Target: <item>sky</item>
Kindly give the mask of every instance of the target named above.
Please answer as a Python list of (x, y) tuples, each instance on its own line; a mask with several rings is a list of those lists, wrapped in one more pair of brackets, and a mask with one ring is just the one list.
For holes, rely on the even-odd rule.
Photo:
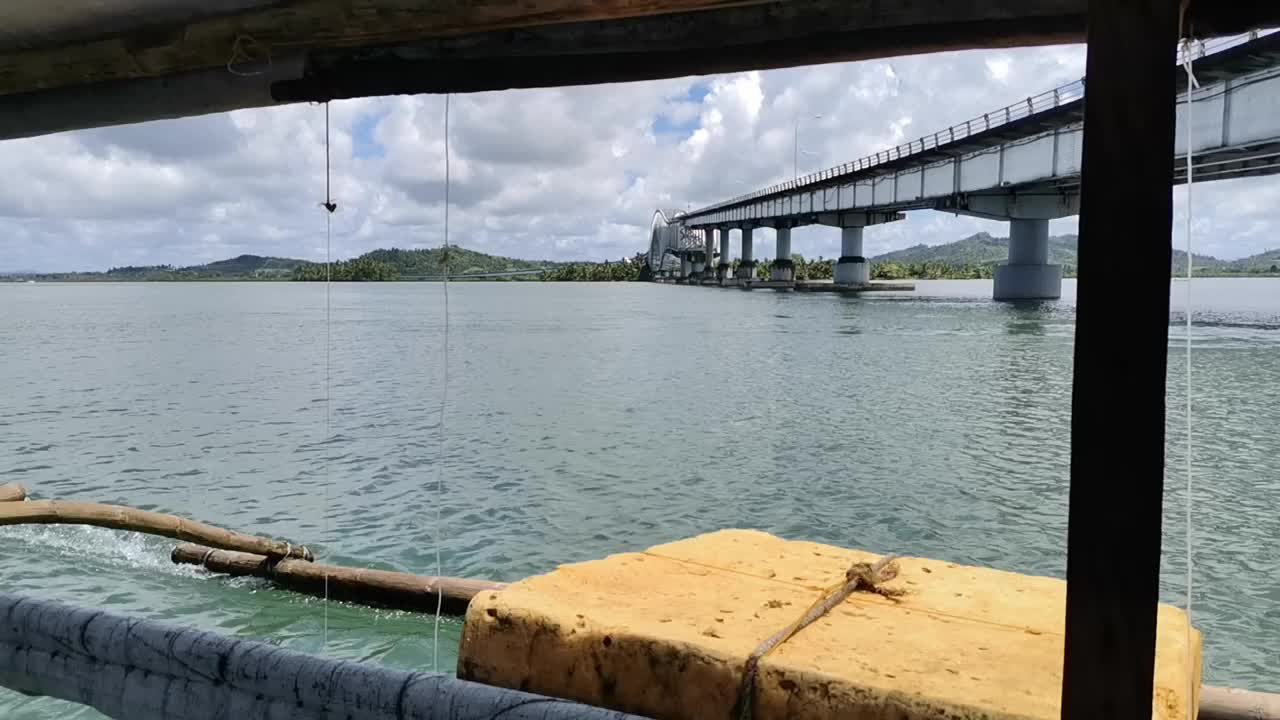
[[(645, 251), (655, 208), (695, 208), (792, 177), (794, 136), (798, 126), (801, 174), (862, 157), (1082, 77), (1085, 69), (1083, 45), (960, 52), (625, 84), (456, 95), (450, 99), (450, 243), (485, 252), (528, 259), (611, 260)], [(0, 142), (0, 235), (0, 271), (100, 270), (122, 265), (197, 264), (247, 253), (321, 260), (326, 257), (324, 106), (313, 104), (252, 110)], [(444, 96), (394, 96), (331, 103), (332, 195), (338, 204), (329, 247), (333, 259), (349, 258), (378, 247), (436, 247), (442, 244), (445, 177)], [(1206, 183), (1195, 186), (1195, 250), (1234, 259), (1280, 245), (1273, 235), (1280, 212), (1280, 176)], [(1007, 236), (1007, 224), (917, 210), (902, 221), (867, 229), (863, 252), (873, 255), (921, 243), (942, 244), (982, 231)], [(839, 231), (809, 226), (793, 232), (794, 253), (839, 257)], [(773, 256), (772, 231), (757, 231), (755, 257)], [(1185, 191), (1175, 189), (1175, 238), (1179, 248)], [(1075, 232), (1075, 217), (1052, 222), (1053, 233)]]

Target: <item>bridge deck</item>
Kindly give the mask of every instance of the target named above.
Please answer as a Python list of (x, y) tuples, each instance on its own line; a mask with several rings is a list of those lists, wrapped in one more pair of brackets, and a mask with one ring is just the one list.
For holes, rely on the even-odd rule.
[[(894, 211), (930, 208), (951, 209), (942, 199), (958, 193), (1000, 188), (1017, 188), (1046, 183), (1063, 190), (1078, 185), (1080, 127), (1083, 117), (1085, 81), (1081, 80), (876, 154), (683, 214), (683, 223), (693, 227), (847, 210)], [(1280, 32), (1222, 49), (1193, 61), (1194, 72), (1202, 87), (1229, 83), (1280, 68)], [(1274, 157), (1258, 159), (1258, 142), (1244, 145), (1198, 142), (1199, 164), (1232, 174), (1264, 174), (1280, 170)], [(1018, 147), (1042, 137), (1054, 137), (1051, 162), (1038, 173), (1022, 172), (1015, 181), (1004, 177), (1004, 148)], [(967, 182), (961, 177), (964, 170), (977, 171), (977, 164), (994, 152), (1000, 152), (1000, 172), (993, 183)], [(909, 173), (921, 191), (904, 195), (897, 187), (900, 177)], [(861, 184), (870, 188), (869, 199), (842, 196), (841, 189), (854, 188)], [(1187, 79), (1180, 66), (1174, 69), (1178, 90), (1185, 91)], [(1262, 134), (1280, 141), (1280, 120)], [(885, 198), (877, 184), (893, 179), (893, 192)], [(950, 174), (949, 165), (956, 165), (954, 183), (930, 182)], [(933, 178), (926, 177), (927, 168), (945, 168)], [(1069, 147), (1063, 148), (1057, 134), (1067, 139)], [(972, 161), (969, 168), (960, 168), (966, 158)], [(1270, 151), (1272, 143), (1262, 143), (1262, 149)], [(1238, 167), (1226, 168), (1223, 164), (1236, 163)]]

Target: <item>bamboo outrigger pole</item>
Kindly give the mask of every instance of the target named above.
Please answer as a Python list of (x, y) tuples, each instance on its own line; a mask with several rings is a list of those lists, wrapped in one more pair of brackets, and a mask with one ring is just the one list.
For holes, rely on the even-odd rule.
[(174, 547), (171, 558), (174, 563), (199, 565), (211, 571), (236, 576), (252, 576), (268, 578), (288, 590), (323, 596), (327, 578), (329, 598), (362, 604), (421, 612), (436, 612), (438, 594), (442, 611), (449, 614), (464, 614), (471, 599), (479, 593), (504, 589), (507, 584), (480, 580), (416, 575), (407, 573), (345, 567), (285, 559), (275, 562), (261, 555), (221, 550), (186, 543)]
[(15, 483), (5, 484), (0, 485), (0, 502), (15, 502), (24, 500), (27, 495), (25, 488), (22, 485)]
[(275, 559), (287, 558), (311, 561), (313, 557), (311, 551), (303, 545), (235, 532), (197, 521), (166, 514), (113, 505), (84, 502), (47, 500), (43, 501), (0, 503), (0, 526), (26, 524), (75, 524), (146, 533), (184, 541), (197, 542), (211, 547), (253, 553)]

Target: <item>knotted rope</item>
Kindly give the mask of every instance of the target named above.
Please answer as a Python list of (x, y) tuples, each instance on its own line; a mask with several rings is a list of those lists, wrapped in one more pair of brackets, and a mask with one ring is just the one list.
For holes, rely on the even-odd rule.
[(759, 662), (771, 652), (812, 623), (840, 604), (855, 592), (868, 592), (892, 599), (904, 594), (904, 590), (884, 588), (880, 585), (893, 579), (898, 575), (898, 566), (893, 555), (886, 555), (874, 563), (856, 562), (846, 572), (844, 581), (829, 586), (799, 619), (763, 641), (747, 659), (735, 714), (739, 720), (750, 720), (752, 716), (752, 700)]

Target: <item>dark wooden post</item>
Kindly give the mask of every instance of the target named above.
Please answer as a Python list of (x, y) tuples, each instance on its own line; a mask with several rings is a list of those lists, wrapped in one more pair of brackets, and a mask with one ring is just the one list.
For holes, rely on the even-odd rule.
[(1067, 602), (1062, 717), (1074, 720), (1151, 718), (1163, 490), (1166, 362), (1168, 348), (1176, 48), (1179, 0), (1089, 0), (1088, 42), (1073, 395)]

